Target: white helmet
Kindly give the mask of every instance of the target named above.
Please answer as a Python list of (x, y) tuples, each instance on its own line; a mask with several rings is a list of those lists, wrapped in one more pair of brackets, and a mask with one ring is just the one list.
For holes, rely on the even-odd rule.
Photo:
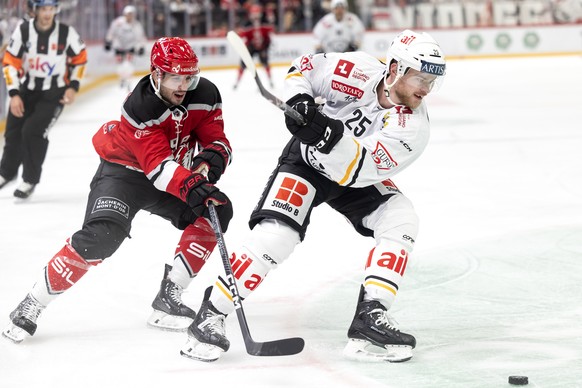
[(341, 6), (347, 9), (348, 8), (347, 1), (345, 0), (331, 0), (330, 7), (332, 10), (339, 6)]
[(388, 68), (392, 59), (398, 63), (397, 75), (403, 76), (408, 68), (412, 68), (419, 71), (439, 76), (444, 76), (446, 63), (445, 58), (439, 45), (428, 33), (423, 32), (419, 33), (409, 30), (403, 30), (392, 42), (388, 50), (386, 61)]
[[(397, 105), (390, 97), (390, 90), (403, 75), (411, 68), (420, 72), (431, 74), (437, 76), (430, 86), (430, 90), (435, 91), (439, 89), (444, 77), (446, 64), (444, 56), (438, 43), (427, 33), (419, 33), (409, 30), (404, 30), (393, 40), (388, 50), (386, 58), (387, 70), (387, 75), (383, 80), (385, 88), (384, 91), (388, 99), (392, 104)], [(388, 84), (387, 80), (390, 69), (391, 60), (397, 61), (397, 69), (396, 76), (392, 83)]]
[(123, 11), (123, 15), (132, 14), (136, 14), (136, 7), (132, 5), (128, 5), (124, 7)]

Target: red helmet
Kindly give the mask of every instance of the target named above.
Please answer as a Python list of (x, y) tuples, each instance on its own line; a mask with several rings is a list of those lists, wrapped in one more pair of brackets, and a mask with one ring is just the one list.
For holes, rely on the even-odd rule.
[(154, 44), (151, 53), (151, 70), (158, 68), (164, 72), (182, 75), (195, 75), (199, 73), (198, 63), (198, 59), (189, 43), (183, 39), (178, 37), (164, 37), (157, 40)]

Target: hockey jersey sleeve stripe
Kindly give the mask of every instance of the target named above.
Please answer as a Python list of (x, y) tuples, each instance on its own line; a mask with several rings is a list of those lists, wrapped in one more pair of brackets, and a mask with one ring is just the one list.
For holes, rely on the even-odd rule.
[(179, 164), (174, 161), (170, 158), (165, 160), (147, 175), (147, 177), (154, 185), (158, 190), (165, 191), (172, 180), (175, 172), (178, 168)]
[(352, 139), (356, 145), (356, 154), (348, 166), (344, 175), (342, 179), (338, 182), (340, 185), (344, 185), (351, 175), (354, 168), (358, 163), (360, 159), (362, 154), (361, 149), (361, 145), (356, 141)]
[(289, 73), (286, 75), (285, 80), (287, 80), (293, 77), (303, 77), (303, 74), (301, 72), (297, 71), (298, 72)]
[(355, 171), (352, 175), (352, 178), (349, 184), (345, 186), (349, 187), (353, 185), (357, 182), (359, 175), (359, 174), (363, 167), (365, 160), (367, 151), (366, 148), (362, 148), (362, 155), (359, 160), (358, 165), (358, 166)]
[(200, 110), (211, 111), (219, 109), (222, 109), (222, 103), (217, 103), (213, 105), (196, 103), (194, 104), (189, 104), (188, 106), (188, 110)]
[(10, 53), (10, 52), (6, 51), (4, 55), (3, 64), (4, 67), (8, 66), (12, 66), (17, 69), (17, 70), (22, 68), (22, 59), (15, 56)]
[(73, 65), (82, 65), (87, 63), (87, 53), (85, 49), (83, 49), (79, 54), (74, 56), (70, 58), (70, 63)]
[(21, 58), (17, 57), (13, 55), (7, 50), (4, 55), (3, 62), (4, 67), (3, 68), (4, 77), (6, 85), (8, 91), (14, 90), (18, 90), (20, 86), (20, 82), (19, 73), (21, 71), (23, 63)]
[(226, 165), (230, 165), (230, 164), (232, 160), (232, 151), (230, 147), (228, 145), (221, 141), (214, 141), (213, 144), (216, 144), (223, 148), (224, 148), (225, 151), (228, 157), (228, 159)]

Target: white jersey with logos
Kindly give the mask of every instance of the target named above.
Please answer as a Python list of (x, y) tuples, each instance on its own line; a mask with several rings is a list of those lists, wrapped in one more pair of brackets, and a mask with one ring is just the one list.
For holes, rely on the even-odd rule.
[(115, 50), (127, 52), (133, 49), (136, 53), (141, 48), (145, 48), (146, 39), (143, 27), (139, 21), (133, 20), (130, 24), (127, 20), (126, 17), (122, 15), (113, 20), (107, 32), (105, 40), (112, 43), (112, 48)]
[(311, 147), (302, 144), (303, 160), (325, 176), (343, 186), (360, 187), (370, 186), (391, 178), (409, 165), (421, 155), (429, 141), (429, 120), (426, 106), (424, 101), (414, 110), (405, 106), (395, 106), (387, 110), (379, 105), (376, 88), (386, 75), (386, 64), (363, 52), (350, 52), (309, 55), (301, 57), (293, 61), (292, 67), (286, 78), (284, 99), (287, 100), (299, 93), (306, 93), (315, 98), (320, 97), (326, 100), (323, 111), (328, 117), (342, 121), (344, 125), (344, 135), (329, 154), (324, 154)]
[(330, 13), (321, 18), (314, 28), (313, 33), (317, 42), (321, 47), (324, 52), (341, 52), (350, 51), (350, 44), (358, 48), (362, 41), (365, 27), (359, 18), (354, 13), (346, 12), (341, 21), (338, 21), (333, 13)]

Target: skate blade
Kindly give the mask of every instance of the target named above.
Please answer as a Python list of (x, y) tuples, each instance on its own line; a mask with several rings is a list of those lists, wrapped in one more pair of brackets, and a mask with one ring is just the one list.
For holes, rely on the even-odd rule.
[(188, 317), (181, 317), (170, 315), (166, 313), (159, 311), (154, 310), (148, 319), (147, 322), (148, 325), (155, 328), (167, 331), (182, 332), (186, 331), (187, 329), (193, 321), (193, 319)]
[(192, 359), (205, 362), (211, 362), (215, 361), (219, 359), (223, 350), (216, 346), (200, 342), (194, 338), (189, 336), (187, 342), (181, 350), (180, 353), (183, 356)]
[(364, 340), (350, 339), (343, 351), (343, 355), (347, 358), (358, 361), (373, 362), (402, 362), (410, 360), (412, 357), (412, 348), (409, 346), (388, 345), (384, 348), (375, 345), (368, 341)]
[(25, 338), (29, 336), (29, 335), (26, 331), (19, 327), (11, 323), (2, 333), (2, 336), (6, 338), (16, 344), (21, 343)]

